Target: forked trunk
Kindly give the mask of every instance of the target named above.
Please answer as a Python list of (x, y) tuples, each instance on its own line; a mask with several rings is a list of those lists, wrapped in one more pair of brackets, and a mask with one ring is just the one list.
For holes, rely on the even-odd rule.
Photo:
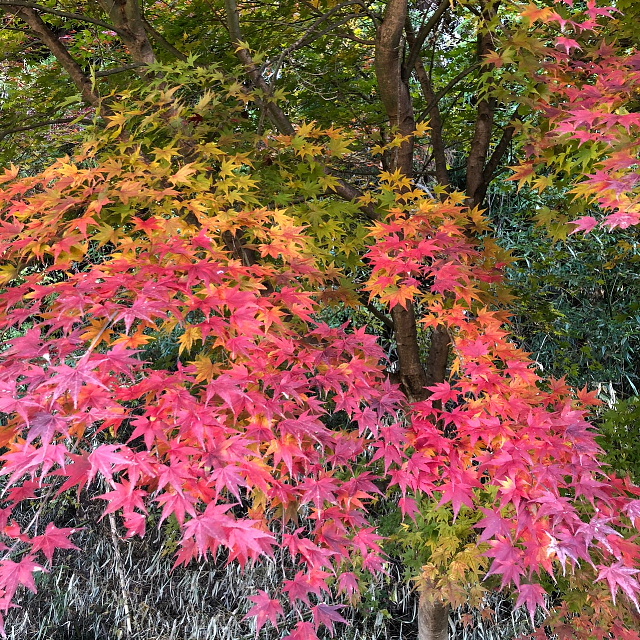
[(418, 640), (448, 640), (448, 635), (449, 626), (448, 622), (449, 614), (449, 606), (439, 602), (432, 602), (425, 593), (421, 592), (419, 596), (418, 615)]

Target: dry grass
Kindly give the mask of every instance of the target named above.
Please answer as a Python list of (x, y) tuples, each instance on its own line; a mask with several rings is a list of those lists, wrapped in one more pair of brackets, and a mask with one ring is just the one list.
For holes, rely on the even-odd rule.
[[(251, 640), (256, 638), (253, 623), (242, 620), (251, 603), (248, 598), (261, 588), (276, 593), (283, 577), (297, 568), (286, 565), (282, 556), (243, 570), (236, 564), (210, 563), (172, 569), (175, 545), (171, 531), (160, 531), (152, 526), (144, 540), (124, 540), (112, 534), (109, 517), (96, 523), (100, 505), (89, 501), (79, 506), (54, 500), (50, 514), (41, 514), (43, 524), (54, 517), (58, 526), (77, 526), (79, 511), (84, 515), (85, 529), (72, 539), (83, 551), (58, 551), (51, 573), (38, 575), (38, 595), (23, 591), (19, 603), (22, 607), (9, 613), (6, 633), (11, 640)], [(352, 624), (338, 630), (337, 637), (346, 640), (413, 640), (416, 636), (416, 604), (414, 595), (401, 579), (397, 566), (382, 584), (370, 586), (372, 598), (364, 597), (364, 602), (376, 602), (341, 612)], [(451, 640), (511, 640), (531, 628), (524, 611), (514, 611), (507, 601), (496, 595), (489, 604), (498, 614), (487, 621), (476, 612), (455, 611), (450, 618)], [(282, 629), (295, 627), (299, 615), (292, 611), (278, 633), (268, 625), (259, 634), (263, 640), (274, 640), (287, 634)], [(473, 624), (465, 626), (462, 621), (465, 613), (473, 615)]]

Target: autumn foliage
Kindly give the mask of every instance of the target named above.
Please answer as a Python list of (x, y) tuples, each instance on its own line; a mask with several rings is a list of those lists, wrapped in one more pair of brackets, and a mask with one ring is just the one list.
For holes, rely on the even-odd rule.
[[(353, 210), (320, 234), (303, 200), (324, 195), (337, 182), (319, 161), (349, 153), (348, 135), (309, 124), (292, 135), (249, 135), (243, 128), (243, 111), (252, 98), (241, 86), (216, 74), (216, 89), (175, 81), (165, 69), (144, 97), (113, 96), (102, 129), (97, 125), (80, 151), (29, 177), (10, 167), (2, 175), (0, 238), (0, 327), (6, 340), (0, 363), (1, 459), (5, 484), (1, 510), (0, 610), (8, 612), (20, 587), (36, 590), (35, 576), (51, 562), (57, 549), (74, 549), (74, 529), (49, 523), (20, 526), (16, 516), (24, 503), (50, 500), (67, 492), (89, 491), (104, 503), (104, 515), (118, 514), (125, 536), (143, 536), (150, 512), (178, 523), (180, 536), (176, 565), (212, 558), (246, 565), (282, 549), (294, 568), (279, 594), (262, 592), (252, 597), (256, 626), (278, 625), (288, 602), (301, 613), (290, 639), (316, 638), (320, 629), (342, 621), (339, 602), (357, 597), (363, 575), (384, 571), (385, 558), (371, 508), (380, 497), (395, 497), (409, 525), (425, 496), (457, 516), (465, 508), (476, 514), (477, 552), (499, 589), (515, 589), (517, 603), (532, 614), (547, 606), (549, 576), (574, 576), (577, 584), (596, 583), (601, 619), (614, 619), (619, 638), (637, 637), (628, 625), (629, 603), (638, 608), (640, 551), (634, 539), (640, 515), (640, 489), (606, 471), (588, 417), (596, 395), (541, 378), (535, 365), (510, 335), (501, 273), (507, 258), (488, 236), (489, 226), (480, 211), (455, 191), (432, 197), (397, 173), (382, 173), (379, 192), (366, 194), (379, 219), (369, 219), (359, 281), (348, 287), (331, 246), (334, 237), (348, 238)], [(565, 171), (584, 144), (593, 150), (592, 167), (574, 191), (605, 208), (607, 227), (625, 227), (640, 221), (637, 198), (637, 113), (623, 113), (638, 75), (638, 54), (621, 58), (610, 45), (602, 45), (585, 61), (571, 57), (581, 45), (563, 36), (552, 61), (541, 72), (552, 94), (540, 107), (550, 119), (551, 132), (530, 141), (531, 160), (515, 176), (530, 181), (545, 152)], [(428, 399), (409, 406), (398, 386), (390, 383), (385, 356), (372, 331), (321, 321), (328, 300), (355, 307), (364, 297), (379, 310), (414, 305), (424, 329), (445, 327), (453, 345), (449, 379), (432, 387)], [(153, 347), (163, 339), (174, 341), (178, 353), (162, 361)], [(422, 577), (438, 594), (446, 580), (426, 566)], [(583, 84), (563, 85), (562, 77), (577, 70), (586, 77)], [(555, 14), (528, 12), (528, 19), (559, 20)], [(588, 231), (596, 218), (582, 218), (576, 225)], [(558, 145), (571, 146), (559, 160)]]

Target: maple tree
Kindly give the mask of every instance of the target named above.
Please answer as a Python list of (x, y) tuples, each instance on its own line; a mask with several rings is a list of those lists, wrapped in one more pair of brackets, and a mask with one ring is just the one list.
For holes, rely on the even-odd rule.
[[(257, 629), (281, 623), (287, 601), (300, 616), (287, 638), (315, 638), (344, 620), (334, 596), (356, 597), (366, 573), (384, 571), (383, 539), (371, 511), (379, 495), (395, 496), (408, 529), (444, 507), (447, 524), (466, 519), (463, 549), (443, 556), (436, 536), (430, 557), (420, 564), (420, 632), (423, 639), (446, 635), (447, 604), (481, 600), (485, 573), (501, 589), (516, 589), (516, 603), (531, 614), (547, 606), (547, 576), (564, 577), (594, 594), (582, 616), (567, 604), (550, 620), (560, 631), (569, 616), (575, 629), (633, 638), (634, 607), (638, 609), (638, 550), (633, 538), (640, 512), (637, 486), (606, 472), (587, 414), (598, 401), (592, 392), (571, 390), (563, 381), (545, 381), (509, 334), (502, 272), (510, 257), (496, 245), (480, 208), (518, 127), (526, 129), (530, 161), (517, 168), (513, 179), (542, 188), (554, 178), (586, 176), (574, 190), (606, 209), (609, 228), (638, 223), (635, 172), (637, 115), (630, 113), (638, 54), (622, 56), (609, 44), (590, 49), (593, 63), (578, 55), (611, 10), (587, 3), (585, 18), (564, 8), (529, 6), (519, 11), (527, 28), (514, 34), (501, 24), (500, 2), (468, 3), (477, 19), (476, 55), (480, 86), (466, 158), (464, 193), (456, 191), (433, 77), (425, 69), (420, 50), (450, 9), (448, 0), (427, 13), (393, 0), (374, 15), (374, 44), (360, 36), (372, 7), (358, 3), (304, 9), (317, 21), (291, 44), (289, 53), (320, 38), (320, 27), (333, 18), (358, 47), (372, 47), (379, 116), (385, 114), (373, 149), (369, 122), (351, 131), (317, 122), (292, 123), (259, 55), (244, 42), (239, 9), (231, 0), (224, 5), (228, 55), (235, 54), (242, 68), (185, 59), (150, 23), (135, 1), (99, 4), (107, 15), (85, 18), (105, 29), (115, 56), (130, 56), (140, 78), (104, 94), (43, 18), (82, 22), (83, 15), (29, 3), (1, 3), (11, 24), (23, 21), (65, 69), (84, 102), (67, 120), (78, 123), (97, 107), (96, 120), (72, 150), (36, 172), (7, 167), (2, 179), (0, 324), (7, 344), (0, 361), (1, 474), (7, 478), (0, 519), (4, 555), (0, 562), (0, 610), (8, 612), (20, 587), (36, 590), (35, 578), (58, 549), (75, 549), (73, 528), (38, 521), (21, 527), (15, 515), (26, 501), (45, 503), (57, 494), (92, 490), (105, 504), (103, 515), (120, 514), (126, 537), (143, 536), (150, 511), (176, 521), (181, 531), (177, 565), (212, 557), (247, 565), (282, 548), (292, 563), (281, 594), (260, 592), (251, 598)], [(392, 329), (397, 359), (392, 372), (377, 335), (365, 327), (320, 321), (330, 302), (350, 308), (365, 304), (372, 318)], [(551, 125), (539, 134), (517, 114), (496, 133), (505, 87), (516, 78), (523, 86), (511, 98), (521, 112), (542, 110)], [(374, 187), (365, 191), (345, 175), (381, 156)], [(435, 185), (417, 184), (416, 151), (424, 138)], [(154, 344), (163, 336), (175, 345), (168, 362), (155, 357)], [(414, 115), (414, 74), (429, 124)], [(170, 63), (158, 63), (152, 37), (175, 57)], [(576, 36), (549, 36), (557, 23)], [(583, 217), (575, 228), (589, 230), (593, 219)], [(522, 79), (535, 67), (533, 86)]]

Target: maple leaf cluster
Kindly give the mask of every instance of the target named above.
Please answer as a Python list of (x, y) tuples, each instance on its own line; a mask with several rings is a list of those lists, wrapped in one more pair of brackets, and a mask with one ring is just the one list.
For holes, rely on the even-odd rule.
[[(379, 364), (382, 354), (373, 336), (311, 322), (315, 305), (309, 293), (286, 285), (306, 276), (309, 268), (244, 266), (215, 245), (212, 228), (174, 236), (163, 218), (133, 219), (131, 228), (105, 262), (52, 278), (58, 266), (30, 274), (1, 294), (2, 330), (17, 328), (24, 334), (9, 341), (0, 366), (0, 405), (12, 418), (2, 429), (2, 473), (13, 488), (3, 510), (4, 535), (21, 544), (22, 559), (17, 564), (8, 559), (3, 601), (7, 608), (18, 583), (34, 588), (32, 575), (39, 550), (49, 559), (54, 548), (69, 548), (68, 530), (56, 529), (30, 539), (10, 517), (15, 505), (63, 479), (58, 491), (82, 489), (98, 481), (107, 485), (105, 513), (121, 512), (127, 536), (143, 535), (150, 503), (162, 507), (161, 521), (173, 514), (183, 530), (177, 564), (226, 550), (226, 558), (244, 563), (272, 553), (278, 534), (272, 528), (307, 505), (307, 525), (279, 537), (296, 565), (306, 567), (283, 587), (293, 602), (309, 603), (309, 594), (321, 595), (338, 557), (346, 562), (359, 554), (364, 569), (378, 570), (381, 565), (379, 536), (366, 533), (365, 504), (377, 490), (366, 472), (354, 477), (352, 470), (374, 436), (381, 439), (378, 427), (400, 397), (383, 378)], [(149, 333), (167, 328), (183, 330), (181, 343), (188, 352), (194, 340), (200, 344), (196, 360), (157, 370), (141, 356)], [(6, 255), (18, 260), (25, 256), (24, 244), (43, 236), (33, 216), (30, 224), (9, 231), (0, 240)], [(330, 412), (344, 414), (344, 429), (329, 429), (322, 420)], [(322, 607), (315, 617), (320, 622), (333, 619)], [(258, 212), (255, 224), (269, 215)], [(125, 442), (117, 436), (126, 427)]]
[[(223, 173), (238, 160), (210, 144), (197, 163), (178, 169), (162, 161), (149, 162), (127, 147), (120, 161), (88, 150), (93, 166), (63, 158), (37, 176), (19, 179), (11, 170), (5, 173), (0, 234), (4, 287), (0, 293), (0, 330), (8, 337), (0, 362), (0, 410), (7, 419), (0, 428), (3, 448), (0, 473), (6, 480), (0, 523), (6, 557), (0, 561), (0, 610), (6, 614), (20, 584), (35, 591), (34, 571), (45, 570), (41, 556), (50, 562), (55, 549), (76, 549), (70, 539), (75, 530), (49, 524), (40, 536), (20, 526), (13, 513), (22, 500), (47, 500), (54, 493), (89, 490), (106, 503), (102, 514), (120, 513), (126, 537), (144, 535), (149, 510), (160, 511), (160, 522), (174, 516), (182, 531), (176, 565), (211, 556), (245, 564), (273, 555), (274, 547), (282, 547), (296, 570), (281, 588), (292, 605), (310, 609), (313, 624), (303, 621), (291, 637), (310, 637), (322, 624), (332, 632), (334, 623), (343, 620), (337, 607), (326, 600), (338, 575), (337, 590), (352, 595), (359, 589), (356, 574), (337, 571), (343, 566), (378, 572), (383, 564), (379, 537), (368, 523), (366, 505), (379, 491), (372, 475), (358, 465), (373, 443), (385, 440), (379, 426), (395, 414), (402, 394), (387, 381), (377, 340), (362, 329), (332, 327), (317, 321), (317, 290), (327, 278), (317, 267), (302, 226), (283, 210), (229, 208), (228, 199), (248, 198), (249, 183), (211, 186), (208, 152), (220, 159)], [(151, 344), (160, 336), (176, 341), (174, 360), (162, 366), (147, 358)], [(255, 597), (258, 628), (267, 620), (275, 624), (283, 609), (278, 599)], [(122, 215), (121, 222), (109, 225), (115, 211)], [(243, 250), (260, 259), (245, 261)]]
[(402, 494), (401, 510), (413, 518), (418, 510), (416, 497), (425, 494), (452, 508), (454, 519), (464, 506), (485, 516), (477, 522), (478, 544), (487, 543), (486, 556), (492, 560), (488, 574), (500, 577), (500, 587), (515, 586), (518, 592), (517, 605), (525, 605), (533, 618), (537, 606), (544, 606), (546, 591), (539, 583), (542, 574), (574, 572), (582, 563), (596, 567), (596, 581), (607, 581), (613, 600), (621, 590), (638, 607), (639, 584), (636, 578), (640, 550), (628, 540), (634, 535), (639, 488), (604, 472), (594, 431), (586, 419), (590, 407), (599, 403), (592, 392), (575, 392), (561, 381), (542, 381), (528, 355), (509, 336), (505, 314), (485, 307), (491, 284), (499, 281), (499, 270), (491, 259), (492, 246), (483, 247), (465, 232), (478, 212), (469, 212), (455, 196), (447, 201), (413, 202), (411, 213), (398, 209), (372, 231), (376, 241), (367, 254), (373, 271), (367, 289), (387, 299), (382, 283), (408, 293), (388, 301), (390, 306), (406, 304), (408, 298), (423, 317), (424, 326), (445, 326), (453, 342), (454, 358), (451, 380), (432, 386), (429, 399), (413, 404), (409, 424), (394, 426), (395, 451), (384, 455), (396, 463), (387, 472)]
[[(108, 116), (108, 143), (88, 145), (75, 159), (62, 158), (36, 176), (20, 177), (16, 168), (5, 171), (0, 199), (0, 326), (6, 345), (0, 356), (0, 472), (7, 484), (0, 509), (3, 556), (0, 560), (0, 612), (7, 613), (20, 586), (35, 590), (34, 573), (45, 568), (57, 549), (73, 549), (72, 530), (49, 523), (40, 534), (20, 525), (14, 513), (22, 501), (47, 500), (55, 493), (90, 490), (105, 502), (104, 514), (120, 513), (126, 536), (143, 536), (150, 511), (175, 519), (181, 529), (177, 565), (210, 557), (247, 564), (282, 550), (292, 566), (279, 594), (255, 594), (250, 612), (259, 627), (280, 622), (285, 597), (302, 615), (290, 639), (316, 638), (321, 625), (331, 633), (343, 617), (331, 594), (357, 595), (362, 574), (383, 570), (382, 539), (369, 517), (369, 506), (384, 485), (398, 500), (404, 516), (413, 517), (423, 494), (458, 513), (464, 508), (482, 511), (477, 534), (501, 586), (518, 589), (517, 603), (532, 612), (545, 601), (539, 576), (594, 565), (598, 583), (638, 604), (638, 549), (631, 540), (640, 512), (637, 488), (604, 472), (586, 414), (594, 396), (539, 377), (530, 359), (509, 335), (506, 314), (495, 310), (505, 256), (488, 240), (472, 241), (470, 230), (486, 230), (486, 221), (456, 193), (444, 200), (398, 187), (397, 206), (371, 228), (365, 287), (375, 303), (391, 308), (413, 304), (425, 328), (446, 327), (455, 352), (449, 381), (431, 387), (431, 397), (410, 407), (388, 379), (382, 350), (368, 330), (319, 322), (322, 290), (332, 288), (334, 275), (317, 262), (311, 227), (293, 211), (261, 206), (250, 154), (195, 137), (152, 149), (125, 136), (127, 114)], [(158, 128), (189, 113), (170, 100), (160, 116), (153, 100), (134, 112), (141, 125)], [(176, 344), (169, 360), (154, 360), (151, 347), (161, 337)], [(298, 161), (322, 148), (297, 134)], [(273, 140), (259, 144), (275, 155)]]
[[(619, 13), (615, 7), (607, 6), (598, 7), (592, 0), (586, 6), (584, 20), (571, 20), (549, 8), (523, 15), (553, 27), (559, 26), (575, 38), (555, 37), (555, 47), (545, 47), (545, 60), (535, 74), (537, 81), (546, 88), (533, 102), (534, 108), (544, 116), (545, 124), (534, 138), (529, 139), (527, 148), (530, 158), (514, 169), (515, 173), (510, 179), (522, 185), (530, 183), (540, 191), (553, 184), (566, 184), (574, 198), (574, 205), (585, 214), (572, 221), (572, 233), (589, 232), (598, 226), (611, 230), (618, 228), (624, 229), (640, 223), (640, 175), (638, 171), (640, 156), (640, 115), (637, 108), (637, 89), (640, 78), (640, 54), (636, 51), (623, 50), (608, 38), (602, 19)], [(595, 47), (590, 42), (598, 39), (600, 43)], [(596, 215), (598, 209), (606, 214), (601, 217)]]

